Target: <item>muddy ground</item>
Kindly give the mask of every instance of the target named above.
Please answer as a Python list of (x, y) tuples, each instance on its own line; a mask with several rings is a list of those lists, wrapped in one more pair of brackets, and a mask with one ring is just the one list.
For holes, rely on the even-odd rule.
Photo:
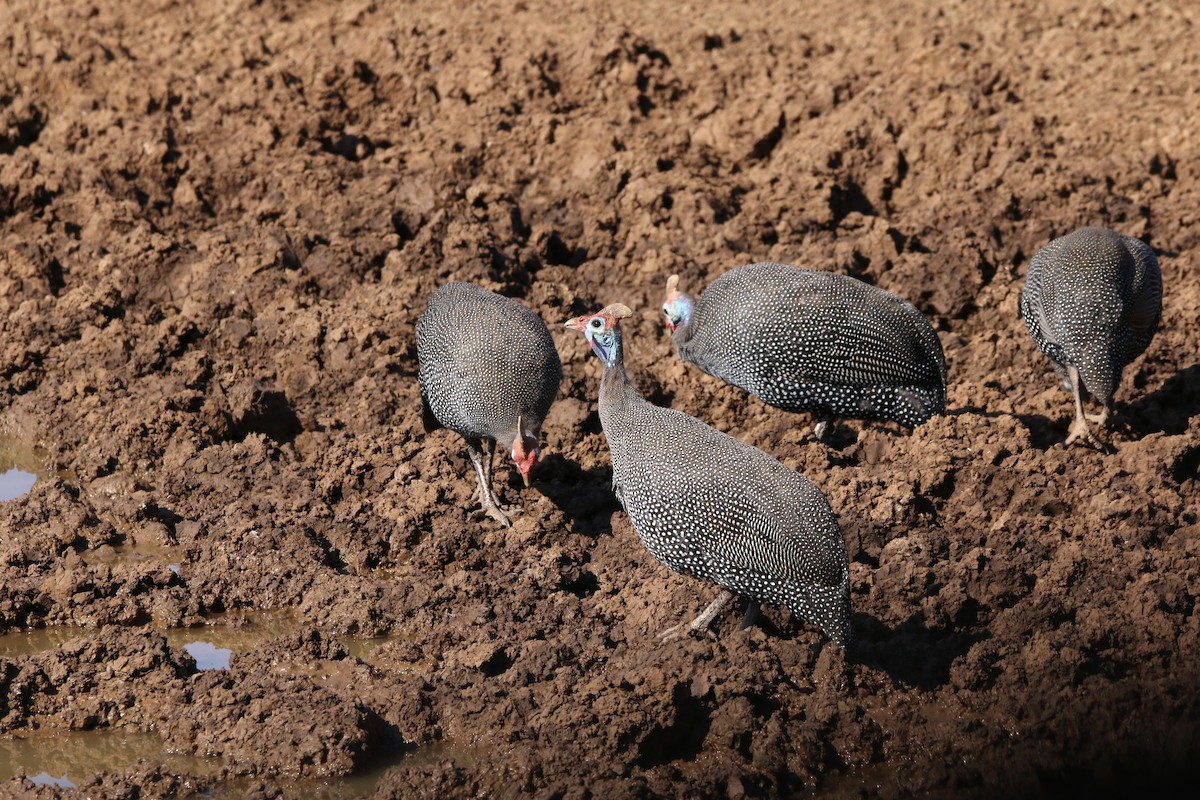
[[(1200, 777), (1200, 573), (1198, 569), (1200, 151), (1200, 13), (1187, 2), (938, 2), (694, 4), (647, 2), (91, 2), (14, 0), (0, 7), (0, 433), (44, 451), (45, 473), (28, 495), (0, 505), (0, 629), (74, 625), (84, 634), (48, 650), (0, 660), (0, 736), (94, 729), (154, 731), (167, 750), (213, 756), (209, 774), (180, 774), (151, 759), (71, 778), (91, 797), (304, 795), (303, 781), (390, 766), (374, 797), (1090, 796), (1162, 789)], [(717, 620), (718, 636), (659, 645), (654, 634), (700, 611), (715, 588), (668, 572), (647, 554), (609, 491), (609, 460), (595, 407), (599, 366), (576, 334), (556, 333), (567, 377), (544, 429), (544, 459), (529, 490), (507, 464), (498, 468), (501, 497), (525, 510), (510, 531), (472, 515), (474, 481), (459, 437), (422, 430), (412, 326), (433, 288), (448, 279), (473, 280), (527, 302), (552, 324), (617, 300), (632, 306), (628, 355), (644, 393), (764, 448), (820, 485), (840, 516), (851, 558), (857, 646), (847, 654), (775, 608), (760, 627), (738, 634), (735, 610)], [(847, 272), (909, 298), (936, 324), (950, 365), (949, 413), (910, 433), (888, 424), (841, 422), (829, 447), (814, 440), (808, 415), (785, 415), (677, 361), (655, 311), (671, 271), (696, 289), (734, 265), (770, 259)], [(1162, 327), (1146, 354), (1126, 371), (1109, 453), (1063, 445), (1072, 406), (1015, 313), (1027, 262), (1047, 240), (1088, 223), (1144, 238), (1160, 256), (1166, 289)], [(302, 626), (233, 657), (230, 670), (203, 671), (160, 632), (236, 611), (292, 611)], [(105, 546), (165, 553), (164, 559), (89, 559)], [(369, 661), (350, 654), (343, 640), (388, 635)], [(72, 794), (12, 778), (0, 794)]]

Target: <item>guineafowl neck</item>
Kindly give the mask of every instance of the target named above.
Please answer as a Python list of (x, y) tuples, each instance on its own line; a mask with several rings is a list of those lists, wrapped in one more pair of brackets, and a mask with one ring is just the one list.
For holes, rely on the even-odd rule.
[(692, 330), (689, 323), (681, 321), (672, 333), (672, 339), (677, 349), (685, 347), (690, 341), (692, 337)]
[(600, 387), (600, 403), (602, 410), (606, 408), (613, 409), (624, 407), (629, 391), (637, 392), (630, 383), (625, 368), (622, 338), (619, 329), (616, 334), (611, 358), (606, 364)]
[(677, 347), (687, 344), (692, 337), (693, 329), (691, 324), (695, 311), (695, 301), (690, 295), (682, 294), (679, 298), (679, 302), (682, 308), (682, 316), (672, 332), (672, 339)]

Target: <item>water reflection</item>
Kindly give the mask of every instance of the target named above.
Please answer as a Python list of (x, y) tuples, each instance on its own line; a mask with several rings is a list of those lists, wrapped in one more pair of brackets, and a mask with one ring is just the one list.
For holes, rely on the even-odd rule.
[[(177, 774), (208, 777), (218, 776), (224, 764), (220, 758), (184, 754), (171, 750), (156, 734), (111, 729), (89, 731), (33, 732), (26, 736), (11, 738), (0, 737), (0, 783), (25, 774), (35, 785), (74, 789), (100, 771), (118, 772), (132, 767), (141, 760), (160, 765)], [(341, 778), (289, 779), (274, 778), (287, 795), (322, 800), (347, 800), (372, 795), (387, 772), (400, 764), (428, 765), (448, 760), (468, 768), (480, 759), (474, 747), (444, 741), (411, 750), (399, 749), (379, 754), (365, 769)], [(203, 796), (217, 798), (236, 798), (244, 796), (247, 788), (244, 781), (235, 780), (218, 786)]]
[[(239, 611), (207, 618), (204, 625), (181, 628), (152, 628), (164, 636), (172, 647), (187, 650), (196, 658), (191, 646), (196, 645), (204, 657), (225, 658), (224, 666), (207, 668), (227, 668), (231, 654), (252, 652), (266, 642), (298, 633), (304, 625), (303, 617), (287, 610), (269, 611)], [(0, 658), (15, 659), (54, 649), (75, 638), (94, 635), (98, 630), (68, 625), (59, 625), (32, 629), (21, 629), (0, 635)], [(381, 646), (407, 637), (401, 636), (387, 636), (365, 639), (338, 637), (351, 657), (370, 662)], [(229, 651), (228, 655), (218, 656), (219, 651)]]
[(191, 655), (196, 662), (198, 671), (212, 670), (228, 670), (231, 662), (232, 650), (228, 648), (218, 648), (212, 642), (204, 641), (195, 641), (184, 644), (183, 649)]
[[(181, 774), (212, 776), (221, 769), (220, 759), (187, 756), (169, 751), (157, 735), (110, 729), (81, 732), (30, 733), (18, 738), (0, 738), (0, 782), (24, 774), (46, 786), (71, 788), (84, 782), (100, 770), (121, 771), (143, 758)], [(268, 641), (297, 633), (305, 624), (301, 616), (289, 611), (242, 611), (210, 618), (204, 626), (158, 630), (174, 648), (185, 650), (195, 659), (200, 670), (229, 669), (233, 653), (249, 653)], [(442, 759), (445, 745), (438, 745), (409, 752), (399, 751), (382, 754), (363, 771), (347, 777), (279, 782), (293, 795), (328, 800), (343, 800), (370, 795), (386, 771), (405, 759)], [(15, 660), (51, 650), (79, 637), (95, 636), (99, 631), (75, 626), (54, 626), (0, 634), (0, 658)], [(366, 639), (340, 638), (352, 656), (368, 662), (380, 647), (403, 637), (382, 637)], [(244, 796), (235, 784), (227, 784), (205, 796), (231, 798)]]
[(16, 499), (31, 490), (39, 475), (44, 474), (44, 453), (37, 449), (29, 447), (10, 437), (0, 436), (0, 502)]
[(220, 759), (185, 755), (169, 751), (160, 737), (151, 733), (108, 729), (110, 730), (35, 732), (12, 738), (0, 737), (0, 782), (22, 774), (29, 776), (36, 784), (72, 788), (99, 771), (131, 766), (141, 759), (147, 759), (164, 765), (173, 771), (194, 774), (213, 774), (220, 766)]

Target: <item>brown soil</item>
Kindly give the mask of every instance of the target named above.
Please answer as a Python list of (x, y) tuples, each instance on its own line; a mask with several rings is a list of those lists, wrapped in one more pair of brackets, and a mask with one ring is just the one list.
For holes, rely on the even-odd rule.
[[(0, 734), (111, 727), (156, 730), (169, 748), (224, 757), (217, 776), (178, 776), (146, 761), (82, 780), (91, 797), (170, 796), (239, 785), (261, 798), (299, 793), (286, 779), (362, 771), (402, 749), (446, 742), (446, 758), (404, 758), (384, 775), (375, 797), (513, 796), (1001, 796), (1145, 792), (1197, 777), (1200, 748), (1200, 527), (1196, 500), (1200, 459), (1200, 289), (1195, 252), (1200, 240), (1200, 25), (1188, 2), (967, 2), (751, 4), (630, 2), (342, 3), (11, 0), (0, 14), (0, 432), (46, 449), (50, 476), (0, 510), (0, 628), (76, 624), (93, 632), (48, 652), (0, 661)], [(634, 307), (629, 352), (644, 393), (766, 449), (815, 480), (840, 516), (851, 554), (857, 647), (846, 654), (774, 608), (760, 628), (737, 634), (735, 611), (717, 621), (718, 636), (659, 645), (653, 634), (699, 611), (715, 587), (671, 574), (646, 553), (609, 491), (609, 459), (594, 406), (599, 368), (578, 336), (557, 333), (567, 378), (544, 429), (545, 456), (530, 490), (502, 466), (500, 495), (525, 510), (510, 531), (474, 517), (470, 468), (456, 435), (421, 432), (412, 326), (431, 290), (448, 279), (473, 280), (524, 300), (552, 324), (617, 300)], [(655, 312), (669, 272), (697, 288), (734, 265), (769, 259), (844, 271), (910, 298), (936, 323), (950, 363), (950, 412), (910, 434), (882, 424), (841, 423), (831, 448), (813, 441), (809, 416), (787, 416), (678, 362)], [(1162, 328), (1146, 355), (1126, 371), (1109, 453), (1063, 446), (1071, 404), (1015, 314), (1026, 263), (1048, 239), (1089, 223), (1145, 238), (1160, 255), (1166, 288)], [(157, 631), (239, 608), (293, 610), (304, 628), (235, 657), (229, 671), (205, 672)], [(180, 565), (84, 558), (91, 549), (120, 544), (159, 547)], [(338, 637), (395, 636), (368, 662), (349, 655)]]

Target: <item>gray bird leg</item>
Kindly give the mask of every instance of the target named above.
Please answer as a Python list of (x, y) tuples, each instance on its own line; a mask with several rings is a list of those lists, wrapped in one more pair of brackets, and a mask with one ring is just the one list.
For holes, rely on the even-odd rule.
[(492, 468), (492, 459), (494, 454), (495, 442), (489, 439), (485, 440), (466, 438), (468, 453), (477, 473), (478, 481), (478, 493), (483, 511), (503, 526), (510, 527), (511, 522), (500, 505), (491, 488)]
[(722, 590), (719, 594), (702, 613), (689, 623), (681, 623), (661, 633), (658, 637), (661, 642), (667, 642), (685, 633), (691, 633), (706, 629), (712, 621), (729, 602), (735, 596), (727, 590)]
[(1102, 445), (1089, 429), (1083, 409), (1079, 375), (1077, 369), (1073, 366), (1069, 366), (1068, 373), (1075, 402), (1075, 417), (1070, 428), (1068, 436), (1064, 446), (1068, 446), (1077, 440), (1081, 439), (1094, 446), (1102, 449)]

